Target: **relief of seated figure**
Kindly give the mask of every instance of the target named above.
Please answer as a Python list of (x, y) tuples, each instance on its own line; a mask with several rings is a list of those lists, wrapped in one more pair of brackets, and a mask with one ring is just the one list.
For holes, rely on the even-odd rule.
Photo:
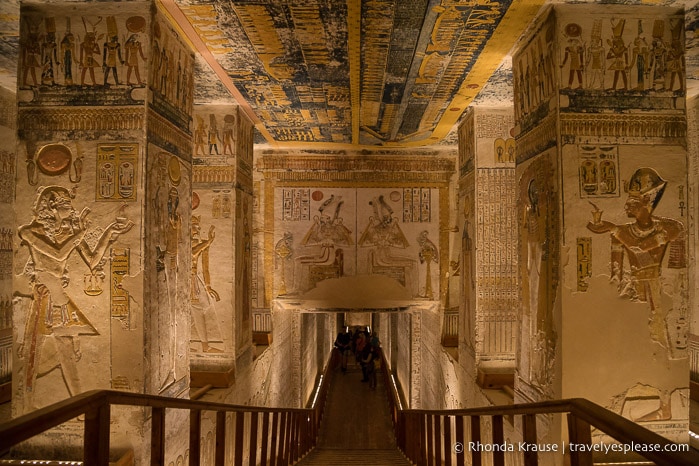
[[(328, 278), (338, 278), (343, 275), (344, 259), (344, 251), (336, 246), (348, 246), (353, 244), (352, 233), (344, 224), (340, 212), (344, 202), (340, 196), (331, 195), (318, 209), (319, 215), (314, 216), (314, 222), (301, 242), (302, 246), (315, 252), (314, 254), (301, 255), (295, 258), (295, 271), (294, 275), (297, 279), (296, 290), (302, 292), (314, 287), (316, 283)], [(333, 215), (329, 215), (326, 211), (334, 207)]]
[(369, 202), (374, 211), (374, 216), (369, 217), (369, 222), (359, 241), (359, 246), (366, 247), (374, 247), (368, 253), (368, 273), (386, 275), (397, 280), (415, 295), (416, 288), (414, 273), (417, 261), (408, 257), (393, 254), (391, 249), (406, 249), (409, 244), (398, 223), (398, 219), (393, 216), (393, 209), (385, 202), (384, 195), (378, 197)]

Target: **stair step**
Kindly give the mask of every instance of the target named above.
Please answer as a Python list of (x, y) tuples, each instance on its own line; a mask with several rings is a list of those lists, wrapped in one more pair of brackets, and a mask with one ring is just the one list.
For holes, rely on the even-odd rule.
[(412, 465), (401, 453), (398, 449), (392, 449), (380, 450), (372, 449), (354, 450), (336, 449), (316, 448), (298, 463), (297, 466), (311, 466), (315, 465), (330, 466), (361, 465), (365, 466), (408, 465)]

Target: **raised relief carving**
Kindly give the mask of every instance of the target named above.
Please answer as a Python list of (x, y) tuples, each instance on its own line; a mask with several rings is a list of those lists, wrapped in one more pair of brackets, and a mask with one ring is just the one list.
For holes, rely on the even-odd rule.
[[(170, 187), (167, 200), (167, 214), (161, 233), (164, 245), (156, 246), (157, 252), (156, 268), (162, 275), (166, 295), (163, 304), (168, 308), (159, 312), (159, 321), (160, 334), (159, 338), (160, 350), (160, 357), (159, 378), (162, 390), (177, 379), (176, 370), (176, 355), (174, 344), (177, 340), (177, 331), (176, 318), (179, 263), (178, 262), (178, 245), (180, 241), (182, 225), (182, 219), (179, 210), (180, 197), (177, 188)], [(169, 167), (174, 166), (170, 162)]]
[(611, 145), (602, 145), (598, 146), (584, 145), (580, 145), (579, 150), (580, 165), (579, 168), (580, 192), (581, 198), (602, 197), (616, 197), (619, 195), (618, 164), (618, 147)]
[[(409, 243), (398, 222), (398, 218), (393, 215), (393, 210), (385, 200), (383, 194), (369, 201), (375, 214), (370, 217), (367, 225), (358, 242), (358, 247), (374, 247), (369, 253), (368, 262), (368, 273), (386, 275), (395, 279), (411, 291), (413, 295), (417, 294), (417, 287), (414, 276), (415, 260), (409, 257), (392, 254), (392, 249), (407, 249)], [(412, 210), (412, 203), (406, 204), (404, 199), (404, 209)], [(403, 193), (412, 192), (411, 188), (406, 188)]]
[(55, 369), (60, 369), (67, 388), (71, 396), (80, 392), (76, 368), (76, 363), (80, 360), (79, 335), (96, 335), (97, 331), (66, 291), (70, 280), (67, 264), (70, 256), (76, 251), (93, 273), (100, 273), (106, 251), (120, 236), (130, 230), (134, 223), (124, 218), (118, 218), (105, 228), (87, 228), (87, 220), (90, 210), (85, 207), (79, 214), (73, 206), (74, 193), (62, 186), (49, 186), (41, 189), (33, 206), (33, 221), (19, 227), (18, 234), (22, 245), (29, 249), (29, 259), (24, 270), (24, 276), (31, 291), (21, 294), (29, 299), (25, 332), (20, 342), (19, 355), (25, 362), (24, 385), (27, 409), (34, 408), (35, 385), (38, 379)]
[(138, 167), (138, 144), (98, 144), (97, 152), (96, 200), (136, 201), (136, 167)]
[(525, 377), (531, 385), (543, 391), (549, 391), (553, 380), (557, 343), (557, 334), (554, 324), (553, 309), (557, 286), (557, 272), (558, 265), (556, 213), (555, 195), (552, 184), (552, 168), (549, 160), (539, 158), (528, 167), (520, 181), (520, 197), (524, 202), (520, 212), (521, 224), (520, 229), (523, 233), (520, 255), (521, 259), (520, 269), (523, 277), (521, 289), (524, 307), (520, 356), (522, 360), (521, 366)]
[(434, 295), (432, 287), (431, 264), (433, 262), (438, 263), (439, 259), (438, 251), (436, 246), (428, 237), (429, 233), (425, 230), (418, 235), (417, 242), (419, 246), (419, 262), (425, 264), (426, 268), (425, 273), (425, 287), (423, 297), (430, 300), (434, 298)]
[(212, 288), (209, 266), (209, 250), (215, 238), (215, 228), (212, 224), (209, 228), (208, 238), (204, 239), (201, 234), (201, 216), (192, 216), (191, 223), (192, 263), (191, 296), (193, 329), (191, 341), (201, 341), (201, 348), (203, 353), (221, 353), (222, 350), (210, 345), (211, 342), (222, 343), (214, 302), (220, 301), (220, 297), (217, 291)]
[[(669, 340), (668, 331), (670, 324), (667, 320), (670, 309), (665, 308), (662, 303), (660, 276), (665, 255), (669, 250), (668, 268), (683, 271), (686, 267), (685, 229), (682, 223), (674, 219), (653, 215), (654, 210), (660, 201), (668, 183), (652, 168), (643, 167), (636, 170), (629, 181), (628, 196), (624, 208), (628, 217), (634, 221), (624, 224), (617, 224), (603, 220), (600, 210), (595, 209), (593, 221), (587, 224), (587, 228), (594, 233), (609, 233), (611, 238), (611, 280), (616, 282), (620, 296), (636, 301), (648, 303), (650, 308), (649, 330), (651, 338), (669, 350), (672, 356), (676, 348)], [(684, 273), (678, 279), (684, 282)], [(626, 260), (629, 268), (625, 268)]]
[(330, 278), (338, 278), (344, 275), (344, 250), (339, 246), (349, 246), (354, 244), (351, 230), (345, 226), (343, 218), (340, 214), (344, 201), (342, 197), (333, 194), (319, 206), (318, 211), (319, 215), (314, 216), (313, 223), (302, 240), (301, 245), (305, 247), (313, 247), (315, 254), (299, 256), (295, 259), (300, 269), (297, 276), (299, 282), (296, 288), (300, 291), (304, 291), (313, 287), (320, 281)]
[(279, 259), (276, 264), (276, 268), (280, 269), (280, 283), (278, 293), (279, 296), (283, 296), (287, 294), (286, 273), (287, 263), (293, 254), (293, 235), (289, 232), (285, 232), (283, 236), (276, 244), (274, 250), (275, 254)]

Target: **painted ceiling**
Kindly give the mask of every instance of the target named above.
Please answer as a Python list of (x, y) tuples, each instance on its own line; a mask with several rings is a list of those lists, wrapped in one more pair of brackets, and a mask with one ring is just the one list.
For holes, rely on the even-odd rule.
[[(196, 101), (200, 103), (238, 102), (253, 121), (257, 130), (256, 142), (278, 147), (331, 149), (347, 147), (392, 148), (455, 144), (454, 127), (465, 110), (473, 102), (506, 105), (511, 101), (511, 69), (508, 54), (517, 39), (547, 0), (158, 0), (198, 52)], [(18, 0), (0, 1), (0, 85), (13, 88), (18, 44)], [(681, 5), (688, 9), (687, 44), (692, 48), (696, 1), (629, 0), (607, 1), (601, 3)], [(688, 80), (698, 78), (692, 70), (693, 58), (688, 56)]]

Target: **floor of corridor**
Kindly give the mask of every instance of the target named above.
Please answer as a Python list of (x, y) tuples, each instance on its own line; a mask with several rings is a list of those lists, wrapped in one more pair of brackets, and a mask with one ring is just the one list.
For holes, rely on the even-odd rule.
[(329, 388), (328, 397), (320, 433), (318, 446), (298, 464), (302, 466), (313, 465), (339, 466), (356, 464), (371, 465), (410, 465), (397, 448), (390, 416), (384, 377), (377, 370), (377, 387), (372, 391), (366, 382), (362, 382), (362, 373), (358, 364), (351, 360), (347, 371), (344, 375), (340, 370), (336, 371)]

